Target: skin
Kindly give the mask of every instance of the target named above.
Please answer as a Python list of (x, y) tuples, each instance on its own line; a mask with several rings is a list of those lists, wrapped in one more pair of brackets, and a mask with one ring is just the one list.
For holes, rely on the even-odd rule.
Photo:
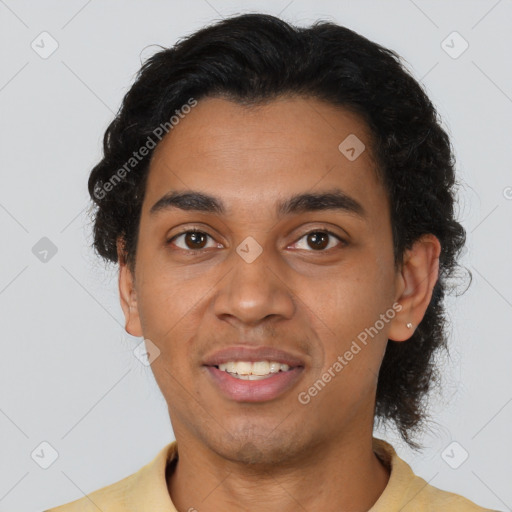
[[(180, 456), (175, 470), (167, 481), (170, 496), (178, 511), (255, 511), (338, 510), (368, 511), (386, 487), (390, 473), (372, 451), (372, 433), (377, 377), (388, 338), (405, 343), (414, 332), (405, 325), (421, 323), (438, 277), (440, 243), (433, 235), (422, 236), (405, 255), (401, 270), (394, 269), (389, 203), (385, 189), (376, 178), (368, 128), (356, 114), (312, 98), (284, 97), (252, 109), (221, 98), (204, 98), (160, 143), (152, 156), (141, 218), (134, 276), (122, 258), (122, 240), (117, 244), (120, 258), (119, 290), (128, 333), (151, 340), (161, 352), (152, 364), (155, 378), (166, 400)], [(213, 385), (201, 361), (216, 350), (238, 344), (276, 346), (302, 358), (306, 364), (297, 385), (274, 400), (258, 403), (239, 403), (225, 397)], [(297, 193), (326, 191), (336, 186), (360, 202), (366, 210), (366, 219), (338, 210), (305, 212), (277, 218), (275, 203)], [(403, 307), (371, 340), (306, 406), (297, 401), (298, 392), (307, 390), (349, 347), (358, 334), (374, 324), (396, 302)], [(196, 190), (221, 198), (227, 209), (227, 215), (173, 209), (150, 215), (149, 210), (164, 194), (171, 191)], [(355, 161), (349, 161), (337, 147), (351, 133), (364, 142), (367, 148)], [(256, 239), (264, 252), (249, 265), (235, 250), (248, 235)], [(166, 243), (183, 228), (195, 227), (208, 235), (201, 253), (186, 254), (199, 243), (184, 236)], [(325, 234), (325, 227), (347, 241), (346, 245), (331, 235), (327, 249), (317, 249), (305, 235), (314, 228)]]

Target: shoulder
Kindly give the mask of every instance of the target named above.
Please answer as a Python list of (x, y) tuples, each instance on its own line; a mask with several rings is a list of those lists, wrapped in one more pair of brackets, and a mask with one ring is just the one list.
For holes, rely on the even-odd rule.
[(429, 484), (423, 478), (415, 476), (410, 486), (404, 496), (405, 504), (402, 512), (416, 512), (419, 510), (442, 510), (448, 512), (494, 512), (489, 509), (481, 507), (472, 501), (458, 494), (446, 491)]
[(177, 456), (177, 448), (175, 440), (163, 447), (154, 459), (134, 473), (116, 482), (87, 494), (80, 498), (65, 504), (45, 510), (44, 512), (99, 512), (124, 512), (128, 510), (141, 510), (150, 496), (155, 505), (168, 509), (171, 504), (165, 476), (165, 470), (168, 462)]
[(119, 506), (124, 501), (124, 497), (129, 490), (133, 488), (133, 484), (137, 473), (128, 476), (128, 477), (90, 493), (78, 499), (68, 503), (49, 509), (43, 512), (98, 512), (98, 510), (107, 511), (115, 511), (120, 510)]
[(376, 454), (390, 469), (390, 477), (386, 488), (370, 512), (386, 512), (392, 510), (399, 510), (403, 512), (427, 512), (441, 510), (445, 512), (498, 512), (481, 507), (468, 499), (457, 494), (442, 490), (430, 484), (422, 478), (414, 474), (411, 468), (404, 460), (399, 457), (392, 446), (383, 440), (374, 438), (373, 443), (373, 449)]

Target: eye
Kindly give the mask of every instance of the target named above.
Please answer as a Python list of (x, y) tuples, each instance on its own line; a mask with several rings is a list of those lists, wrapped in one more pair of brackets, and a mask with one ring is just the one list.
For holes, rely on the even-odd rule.
[(347, 245), (347, 242), (329, 230), (324, 230), (316, 229), (305, 234), (293, 245), (298, 245), (298, 249), (304, 249), (309, 250), (303, 245), (302, 247), (299, 245), (301, 240), (306, 239), (305, 244), (309, 244), (309, 247), (313, 248), (314, 251), (323, 252), (336, 246), (336, 240), (341, 243), (339, 245), (343, 246)]
[[(213, 242), (213, 238), (208, 234), (204, 232), (196, 230), (188, 230), (174, 236), (166, 242), (170, 244), (174, 243), (180, 249), (190, 252), (195, 252), (207, 248), (206, 245), (209, 237)], [(209, 247), (215, 247), (220, 244), (214, 244)]]
[[(209, 247), (222, 247), (222, 244), (216, 243), (213, 238), (207, 233), (194, 229), (190, 229), (175, 235), (167, 241), (167, 245), (175, 245), (177, 248), (190, 253), (197, 253)], [(299, 249), (310, 250), (303, 244), (306, 244), (316, 252), (324, 252), (336, 246), (336, 240), (341, 247), (347, 245), (347, 242), (337, 235), (329, 230), (315, 229), (303, 235), (294, 245)], [(211, 245), (208, 247), (208, 238), (212, 241)], [(306, 242), (301, 242), (304, 238)]]

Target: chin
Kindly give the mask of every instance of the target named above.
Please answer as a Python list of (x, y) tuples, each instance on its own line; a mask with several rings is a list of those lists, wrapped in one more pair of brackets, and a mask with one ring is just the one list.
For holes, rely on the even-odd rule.
[(220, 456), (232, 462), (245, 464), (249, 466), (258, 466), (262, 468), (268, 466), (283, 465), (302, 455), (308, 443), (299, 437), (297, 432), (283, 431), (279, 432), (279, 427), (266, 428), (258, 433), (253, 424), (250, 428), (231, 431), (233, 436), (224, 435), (215, 442), (209, 441), (210, 448)]

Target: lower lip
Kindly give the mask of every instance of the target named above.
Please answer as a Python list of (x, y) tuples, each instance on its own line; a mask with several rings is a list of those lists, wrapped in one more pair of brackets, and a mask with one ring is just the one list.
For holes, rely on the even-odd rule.
[(206, 366), (207, 369), (217, 387), (226, 395), (233, 400), (241, 402), (261, 402), (273, 400), (293, 386), (299, 378), (303, 368), (296, 367), (284, 372), (281, 371), (267, 378), (259, 380), (244, 380), (233, 377), (228, 373), (213, 366)]

